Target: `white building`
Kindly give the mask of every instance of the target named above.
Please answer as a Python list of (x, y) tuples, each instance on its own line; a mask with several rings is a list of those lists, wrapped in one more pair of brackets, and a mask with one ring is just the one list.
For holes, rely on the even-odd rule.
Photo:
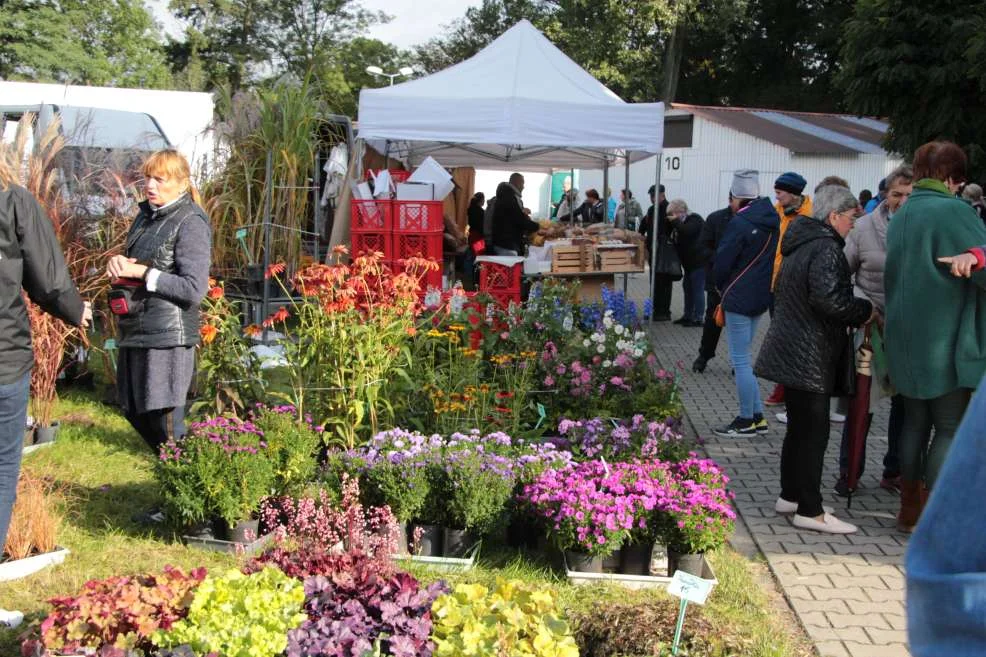
[[(668, 199), (683, 198), (691, 210), (705, 216), (727, 204), (729, 187), (733, 173), (736, 169), (757, 169), (760, 174), (761, 195), (773, 197), (773, 182), (782, 173), (793, 170), (805, 177), (808, 183), (806, 190), (809, 195), (822, 178), (833, 174), (847, 179), (854, 194), (868, 188), (875, 194), (880, 180), (903, 161), (900, 156), (886, 152), (880, 144), (888, 126), (882, 121), (845, 115), (686, 105), (674, 103), (666, 113), (661, 179)], [(648, 189), (655, 181), (655, 157), (630, 166), (630, 189), (646, 211)], [(603, 191), (603, 174), (601, 170), (576, 170), (576, 187), (582, 192), (591, 187)], [(615, 197), (625, 185), (625, 167), (620, 165), (609, 168), (609, 185)]]

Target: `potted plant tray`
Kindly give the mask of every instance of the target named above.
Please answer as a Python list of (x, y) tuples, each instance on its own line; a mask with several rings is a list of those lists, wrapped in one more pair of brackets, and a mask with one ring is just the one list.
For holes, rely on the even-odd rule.
[(26, 455), (37, 450), (53, 446), (56, 443), (53, 441), (42, 443), (36, 443), (31, 445), (23, 446), (22, 453)]
[(402, 554), (391, 555), (393, 559), (398, 562), (412, 563), (424, 566), (429, 569), (442, 572), (467, 571), (473, 568), (481, 546), (482, 541), (480, 540), (467, 550), (463, 558), (449, 557), (422, 556)]
[[(653, 588), (666, 589), (672, 580), (671, 576), (652, 576), (611, 573), (594, 573), (572, 571), (568, 565), (567, 558), (563, 555), (566, 573), (571, 584), (576, 585), (588, 585), (602, 583), (612, 583), (633, 589)], [(718, 583), (711, 566), (703, 554), (702, 561), (702, 578)]]
[(57, 547), (49, 552), (6, 562), (0, 562), (0, 581), (9, 581), (23, 578), (50, 566), (62, 563), (69, 552), (67, 548)]
[(249, 543), (243, 543), (199, 536), (195, 536), (183, 535), (182, 538), (186, 545), (199, 549), (229, 553), (240, 552), (247, 555), (253, 555), (259, 552), (268, 540), (272, 538), (273, 534), (269, 533)]

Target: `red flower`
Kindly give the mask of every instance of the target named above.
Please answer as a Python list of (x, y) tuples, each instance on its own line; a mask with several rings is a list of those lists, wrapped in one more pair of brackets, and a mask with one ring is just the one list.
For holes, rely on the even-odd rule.
[(210, 324), (205, 324), (200, 327), (200, 334), (203, 344), (211, 344), (214, 340), (218, 332), (217, 328)]
[(273, 263), (269, 265), (265, 273), (265, 279), (269, 279), (275, 276), (284, 272), (286, 268), (285, 263)]
[(468, 336), (469, 338), (469, 348), (474, 350), (478, 350), (482, 344), (483, 336), (482, 331), (478, 330), (474, 330), (469, 332)]
[(224, 295), (223, 287), (219, 286), (214, 286), (209, 289), (207, 294), (208, 298), (215, 300), (221, 299)]
[(281, 307), (269, 317), (263, 321), (263, 326), (268, 328), (279, 322), (284, 322), (289, 315), (288, 311), (286, 307)]

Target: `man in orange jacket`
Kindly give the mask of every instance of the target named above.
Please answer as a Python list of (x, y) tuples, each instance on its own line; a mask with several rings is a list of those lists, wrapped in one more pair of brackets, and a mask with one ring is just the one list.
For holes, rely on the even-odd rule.
[[(775, 286), (783, 258), (781, 251), (781, 246), (785, 232), (796, 217), (801, 215), (810, 217), (812, 212), (812, 203), (810, 197), (802, 193), (807, 183), (804, 177), (794, 172), (786, 172), (777, 178), (774, 186), (776, 199), (775, 208), (780, 218), (779, 238), (775, 255), (771, 286), (772, 292)], [(785, 404), (784, 387), (778, 384), (768, 398), (764, 401), (764, 405), (781, 405)]]

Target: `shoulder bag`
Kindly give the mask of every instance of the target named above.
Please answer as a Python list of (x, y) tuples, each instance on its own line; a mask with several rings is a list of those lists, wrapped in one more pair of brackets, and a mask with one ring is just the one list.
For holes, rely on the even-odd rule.
[(721, 297), (720, 302), (716, 307), (714, 313), (714, 321), (718, 327), (725, 327), (725, 316), (723, 307), (723, 303), (727, 295), (732, 288), (752, 267), (764, 254), (771, 241), (769, 235), (764, 245), (760, 252), (729, 285), (723, 293)]

